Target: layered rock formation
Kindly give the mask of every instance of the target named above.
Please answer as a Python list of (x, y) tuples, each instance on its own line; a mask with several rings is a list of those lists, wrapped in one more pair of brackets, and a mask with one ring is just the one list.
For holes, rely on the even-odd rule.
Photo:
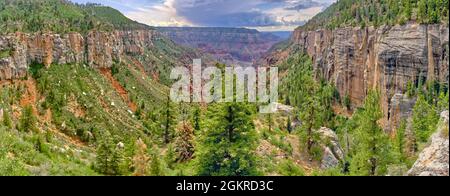
[(182, 45), (199, 49), (204, 52), (210, 54), (219, 60), (226, 63), (237, 63), (250, 64), (259, 59), (276, 43), (283, 40), (279, 37), (269, 33), (262, 33), (255, 30), (240, 28), (219, 28), (207, 27), (203, 28), (197, 27), (165, 27), (163, 28), (158, 28), (159, 31), (166, 35), (175, 42)]
[[(293, 48), (307, 54), (313, 58), (314, 68), (318, 76), (322, 77), (335, 84), (341, 96), (349, 95), (353, 106), (360, 106), (370, 89), (380, 89), (382, 96), (382, 107), (385, 115), (384, 123), (389, 130), (397, 125), (400, 117), (410, 110), (415, 100), (406, 100), (403, 96), (409, 81), (417, 86), (420, 81), (435, 80), (448, 84), (449, 78), (449, 48), (448, 25), (430, 25), (408, 24), (403, 26), (384, 26), (377, 28), (370, 27), (364, 28), (344, 28), (333, 30), (304, 31), (300, 28), (295, 31), (292, 37)], [(276, 57), (270, 55), (265, 61), (269, 64), (277, 61)], [(404, 100), (408, 103), (400, 103)]]
[(122, 55), (127, 54), (138, 55), (143, 54), (145, 49), (153, 46), (153, 39), (157, 38), (155, 30), (138, 30), (134, 31), (117, 31), (109, 32), (91, 31), (85, 37), (78, 33), (72, 33), (63, 35), (55, 34), (48, 34), (36, 33), (32, 34), (18, 33), (0, 36), (0, 50), (7, 54), (0, 57), (0, 81), (20, 78), (25, 76), (29, 65), (33, 63), (40, 63), (49, 66), (52, 64), (83, 63), (96, 68), (106, 68), (111, 66), (114, 61), (120, 61)]
[(429, 146), (424, 149), (420, 154), (418, 159), (413, 166), (408, 172), (407, 175), (412, 176), (449, 176), (449, 139), (448, 135), (449, 127), (448, 125), (449, 121), (449, 113), (450, 112), (446, 111), (441, 114), (441, 121), (437, 132), (432, 135)]

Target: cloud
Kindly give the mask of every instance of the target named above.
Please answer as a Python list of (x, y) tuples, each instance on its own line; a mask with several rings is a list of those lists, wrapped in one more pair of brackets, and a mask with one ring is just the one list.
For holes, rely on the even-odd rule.
[(299, 2), (295, 4), (297, 5), (287, 7), (284, 9), (289, 10), (301, 10), (316, 7), (320, 7), (324, 6), (324, 4), (316, 1), (310, 0), (303, 0)]
[(277, 29), (277, 27), (292, 30), (298, 26), (303, 24), (313, 16), (321, 11), (335, 0), (142, 0), (108, 0), (104, 1), (96, 0), (74, 0), (72, 1), (96, 2), (111, 6), (121, 11), (127, 16), (134, 20), (153, 26), (210, 26), (233, 27), (244, 27), (264, 29)]

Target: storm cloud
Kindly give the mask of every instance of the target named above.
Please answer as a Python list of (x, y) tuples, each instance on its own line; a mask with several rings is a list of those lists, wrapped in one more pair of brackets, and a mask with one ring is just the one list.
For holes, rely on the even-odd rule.
[(146, 0), (142, 1), (134, 0), (108, 0), (104, 1), (96, 0), (72, 0), (79, 3), (93, 2), (115, 7), (132, 19), (154, 26), (207, 26), (236, 27), (263, 28), (276, 30), (281, 28), (286, 29), (293, 29), (302, 24), (321, 11), (336, 0)]

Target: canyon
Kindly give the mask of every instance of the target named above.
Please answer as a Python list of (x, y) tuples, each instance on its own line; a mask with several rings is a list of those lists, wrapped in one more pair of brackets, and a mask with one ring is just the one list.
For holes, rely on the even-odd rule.
[(211, 55), (221, 62), (228, 64), (240, 64), (251, 65), (258, 60), (275, 44), (283, 40), (283, 38), (270, 33), (261, 32), (252, 29), (238, 28), (194, 27), (158, 27), (158, 31), (167, 36), (176, 43), (181, 45), (199, 49), (201, 51)]
[(431, 25), (411, 23), (405, 25), (370, 27), (363, 28), (355, 27), (340, 28), (333, 30), (319, 29), (315, 31), (306, 31), (299, 27), (293, 34), (291, 38), (291, 44), (288, 49), (276, 51), (264, 58), (264, 65), (274, 65), (286, 58), (293, 53), (303, 53), (309, 55), (313, 60), (313, 68), (317, 78), (323, 78), (335, 85), (340, 95), (349, 97), (354, 108), (361, 106), (369, 90), (374, 89), (380, 90), (382, 98), (382, 108), (385, 115), (382, 123), (387, 130), (395, 129), (401, 119), (409, 116), (416, 100), (405, 95), (408, 82), (418, 86), (420, 82), (432, 81), (436, 80), (441, 83), (448, 84), (449, 78), (449, 30), (448, 25), (435, 24)]

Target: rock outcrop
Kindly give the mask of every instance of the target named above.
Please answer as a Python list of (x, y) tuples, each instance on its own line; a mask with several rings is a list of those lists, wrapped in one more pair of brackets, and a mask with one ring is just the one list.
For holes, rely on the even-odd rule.
[(408, 172), (407, 175), (412, 176), (449, 176), (449, 138), (448, 134), (449, 128), (449, 113), (450, 112), (446, 111), (441, 114), (441, 121), (437, 132), (432, 135), (429, 146), (424, 149), (420, 154), (418, 159), (413, 166)]
[(111, 66), (114, 61), (120, 61), (122, 55), (127, 54), (138, 55), (144, 53), (145, 48), (149, 48), (153, 46), (153, 39), (157, 38), (157, 32), (153, 30), (138, 30), (134, 31), (115, 31), (111, 32), (91, 31), (85, 37), (79, 33), (71, 33), (63, 35), (46, 33), (36, 33), (32, 34), (18, 33), (0, 36), (0, 50), (7, 54), (0, 57), (0, 81), (20, 78), (25, 76), (29, 65), (33, 63), (40, 63), (49, 66), (52, 64), (83, 63), (96, 68), (106, 68)]
[[(352, 27), (329, 30), (304, 31), (300, 28), (295, 31), (291, 39), (292, 45), (291, 50), (305, 53), (312, 57), (314, 69), (318, 77), (322, 77), (335, 84), (341, 96), (349, 95), (354, 108), (361, 105), (370, 89), (380, 89), (382, 96), (382, 108), (385, 114), (384, 123), (387, 129), (398, 125), (398, 119), (407, 112), (412, 104), (397, 103), (398, 100), (405, 100), (401, 95), (405, 93), (408, 81), (417, 86), (420, 81), (435, 80), (448, 84), (449, 78), (449, 29), (447, 25), (430, 25), (409, 24), (401, 26), (382, 26), (378, 28), (368, 27), (364, 28)], [(266, 57), (265, 62), (269, 64), (279, 61), (276, 56), (279, 52), (273, 55)], [(396, 107), (400, 105), (409, 107)], [(409, 102), (415, 100), (407, 100)]]
[(339, 143), (339, 141), (338, 137), (333, 130), (323, 127), (316, 131), (317, 134), (319, 134), (322, 141), (321, 144), (323, 150), (323, 154), (321, 164), (321, 169), (327, 169), (337, 167), (344, 159), (344, 153)]

